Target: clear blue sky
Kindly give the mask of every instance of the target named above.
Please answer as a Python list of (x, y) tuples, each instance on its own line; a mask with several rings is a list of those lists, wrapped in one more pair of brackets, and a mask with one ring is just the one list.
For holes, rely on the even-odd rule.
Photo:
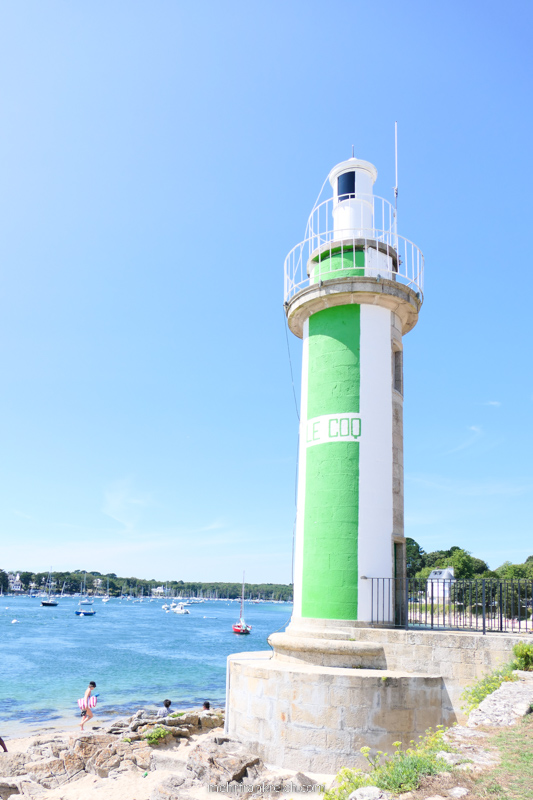
[[(428, 551), (460, 544), (495, 567), (507, 559), (518, 563), (533, 553), (531, 278), (532, 3), (470, 2), (236, 2), (5, 0), (0, 5), (0, 532), (0, 566), (6, 569), (83, 569), (160, 579), (238, 580), (245, 568), (248, 581), (290, 581), (297, 427), (285, 340), (282, 288), (284, 255), (303, 238), (307, 216), (329, 169), (352, 153), (377, 165), (376, 193), (391, 199), (394, 180), (394, 120), (400, 125), (399, 232), (419, 245), (426, 256), (425, 301), (417, 328), (405, 338), (405, 531)], [(295, 375), (300, 369), (300, 341), (289, 337)]]

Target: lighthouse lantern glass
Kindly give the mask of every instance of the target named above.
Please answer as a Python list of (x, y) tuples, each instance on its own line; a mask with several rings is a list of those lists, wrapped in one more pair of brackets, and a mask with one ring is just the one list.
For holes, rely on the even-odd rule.
[(356, 175), (354, 171), (341, 174), (338, 179), (338, 190), (339, 202), (355, 197), (355, 185)]

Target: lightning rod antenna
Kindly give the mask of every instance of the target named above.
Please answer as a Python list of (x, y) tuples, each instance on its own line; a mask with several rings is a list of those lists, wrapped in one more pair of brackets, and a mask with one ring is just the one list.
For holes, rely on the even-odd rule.
[(395, 212), (394, 216), (395, 220), (395, 233), (397, 237), (397, 210), (398, 188), (398, 124), (395, 120), (395, 185), (394, 189), (395, 205)]

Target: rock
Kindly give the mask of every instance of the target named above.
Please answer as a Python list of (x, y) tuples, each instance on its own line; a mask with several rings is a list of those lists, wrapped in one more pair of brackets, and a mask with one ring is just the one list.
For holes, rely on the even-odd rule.
[(46, 791), (42, 786), (25, 778), (0, 778), (0, 800), (8, 800), (8, 798), (15, 796), (17, 797), (22, 796), (33, 798)]
[(85, 768), (85, 764), (84, 760), (74, 753), (70, 751), (61, 756), (63, 761), (66, 774), (71, 777), (78, 773), (83, 772)]
[(455, 787), (449, 790), (448, 791), (448, 795), (453, 798), (460, 798), (464, 797), (468, 794), (468, 790), (466, 788), (462, 787)]
[(294, 776), (294, 780), (298, 782), (302, 787), (313, 787), (317, 785), (317, 781), (309, 778), (304, 774), (299, 772)]
[(66, 777), (65, 765), (63, 760), (58, 758), (53, 758), (38, 762), (26, 762), (27, 773), (30, 778), (48, 789), (57, 787)]
[(477, 709), (473, 710), (470, 714), (467, 724), (469, 728), (481, 725), (495, 727), (504, 727), (516, 724), (519, 719), (530, 713), (533, 703), (533, 682), (525, 681), (506, 682), (482, 701)]
[(144, 770), (149, 770), (150, 768), (152, 749), (148, 744), (146, 746), (133, 750), (131, 756), (131, 760), (140, 768)]
[(195, 778), (213, 784), (229, 783), (233, 781), (240, 782), (247, 774), (248, 769), (255, 766), (262, 766), (261, 759), (255, 754), (245, 750), (243, 746), (233, 742), (228, 742), (218, 746), (212, 741), (207, 741), (194, 748), (187, 761), (187, 770), (193, 774)]
[(193, 729), (193, 726), (187, 723), (183, 723), (182, 718), (177, 718), (167, 717), (162, 724), (165, 727), (178, 727), (188, 731), (188, 735), (190, 735)]
[(199, 728), (199, 714), (197, 713), (188, 712), (178, 717), (172, 717), (173, 719), (177, 719), (180, 725), (191, 725), (195, 728)]
[(0, 753), (0, 775), (4, 777), (13, 777), (26, 774), (26, 762), (30, 760), (28, 755), (24, 753)]
[(27, 748), (27, 754), (31, 756), (32, 760), (42, 760), (48, 758), (58, 758), (63, 751), (68, 750), (69, 745), (65, 740), (57, 739), (41, 740), (37, 739)]
[(374, 786), (367, 787), (361, 787), (350, 794), (348, 800), (388, 800), (393, 797), (389, 793)]
[(150, 771), (165, 770), (175, 772), (185, 770), (187, 762), (187, 754), (184, 754), (181, 749), (175, 750), (170, 750), (158, 751), (152, 749), (150, 757)]
[(113, 746), (117, 743), (115, 737), (109, 734), (84, 734), (77, 738), (74, 747), (74, 753), (86, 761), (98, 753), (104, 748), (109, 745)]
[(96, 775), (103, 778), (107, 778), (111, 770), (119, 767), (121, 763), (121, 757), (107, 749), (96, 754), (87, 761), (85, 766), (86, 772)]
[(445, 761), (448, 765), (455, 766), (463, 761), (463, 756), (445, 751), (440, 751), (436, 753), (436, 757), (437, 757)]
[(210, 711), (206, 711), (198, 714), (198, 728), (205, 730), (224, 726), (224, 720), (223, 716), (214, 713)]
[(7, 800), (13, 795), (19, 795), (21, 794), (19, 782), (8, 778), (0, 778), (0, 800)]
[(185, 800), (186, 796), (183, 792), (182, 788), (185, 782), (185, 779), (180, 777), (170, 777), (165, 780), (158, 786), (154, 789), (150, 796), (150, 800)]

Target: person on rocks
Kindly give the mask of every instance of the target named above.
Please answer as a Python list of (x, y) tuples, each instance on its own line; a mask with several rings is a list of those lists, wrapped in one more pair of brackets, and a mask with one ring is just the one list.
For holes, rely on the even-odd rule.
[(92, 695), (93, 690), (96, 688), (96, 683), (91, 680), (86, 690), (83, 698), (78, 700), (78, 705), (82, 713), (82, 721), (80, 725), (81, 730), (83, 731), (85, 725), (89, 720), (93, 718), (92, 708), (96, 707), (96, 696)]
[(210, 702), (208, 701), (204, 701), (203, 705), (202, 710), (210, 710)]
[(0, 739), (0, 747), (2, 747), (4, 752), (8, 752), (7, 747), (5, 744), (5, 743), (1, 736)]
[(158, 710), (156, 716), (159, 717), (163, 718), (169, 715), (170, 712), (171, 700), (167, 699), (165, 699), (163, 703), (163, 708)]

